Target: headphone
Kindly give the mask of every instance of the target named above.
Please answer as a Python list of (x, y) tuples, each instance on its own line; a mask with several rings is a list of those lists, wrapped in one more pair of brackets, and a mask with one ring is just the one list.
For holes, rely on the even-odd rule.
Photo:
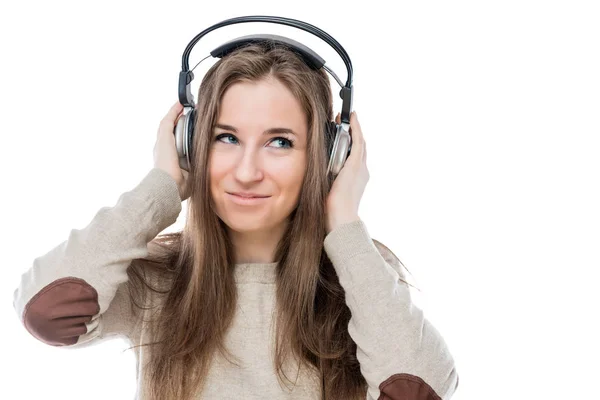
[(272, 16), (246, 16), (228, 19), (208, 27), (193, 38), (186, 47), (182, 59), (182, 68), (179, 74), (178, 91), (179, 102), (184, 106), (183, 112), (178, 118), (174, 132), (180, 167), (188, 172), (191, 166), (193, 135), (196, 112), (194, 98), (191, 92), (191, 83), (194, 78), (193, 70), (189, 71), (189, 55), (193, 47), (203, 36), (216, 29), (233, 24), (251, 22), (263, 22), (281, 24), (301, 29), (318, 37), (333, 47), (345, 63), (347, 71), (347, 78), (345, 86), (334, 72), (325, 65), (325, 60), (308, 47), (298, 42), (283, 36), (263, 34), (243, 36), (225, 43), (210, 52), (213, 57), (220, 58), (239, 48), (251, 43), (262, 43), (267, 42), (283, 45), (298, 54), (307, 65), (314, 70), (322, 68), (328, 72), (337, 82), (341, 88), (339, 94), (342, 100), (341, 123), (337, 125), (336, 121), (327, 121), (325, 128), (325, 136), (328, 159), (328, 166), (327, 173), (337, 175), (343, 166), (350, 152), (352, 146), (349, 132), (353, 90), (352, 81), (353, 70), (350, 58), (342, 46), (326, 32), (306, 22), (288, 18)]

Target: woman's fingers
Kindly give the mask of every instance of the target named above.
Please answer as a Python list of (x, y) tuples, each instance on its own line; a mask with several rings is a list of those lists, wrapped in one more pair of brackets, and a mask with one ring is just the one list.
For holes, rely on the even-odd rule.
[(177, 101), (176, 103), (172, 105), (168, 112), (161, 121), (160, 125), (167, 127), (171, 127), (171, 129), (175, 126), (177, 118), (178, 118), (181, 113), (183, 109), (183, 106)]

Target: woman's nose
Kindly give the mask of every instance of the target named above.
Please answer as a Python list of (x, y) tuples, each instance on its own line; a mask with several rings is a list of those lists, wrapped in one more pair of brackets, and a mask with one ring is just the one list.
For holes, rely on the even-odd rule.
[(250, 148), (247, 148), (236, 162), (237, 165), (234, 166), (236, 178), (241, 181), (250, 181), (257, 180), (262, 178), (262, 164), (259, 152), (254, 150)]

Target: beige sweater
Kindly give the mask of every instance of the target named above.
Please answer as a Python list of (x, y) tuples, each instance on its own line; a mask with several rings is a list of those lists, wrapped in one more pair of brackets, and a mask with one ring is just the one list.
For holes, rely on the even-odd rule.
[[(126, 338), (133, 344), (144, 342), (144, 326), (130, 315), (126, 271), (132, 260), (148, 256), (148, 243), (166, 228), (175, 222), (182, 208), (176, 182), (161, 169), (153, 168), (136, 187), (120, 196), (116, 205), (100, 209), (87, 227), (71, 231), (68, 239), (46, 253), (34, 259), (31, 267), (22, 275), (20, 283), (14, 294), (14, 307), (26, 329), (37, 339), (49, 345), (72, 349), (97, 344), (118, 336)], [(458, 385), (458, 376), (452, 355), (440, 334), (411, 301), (408, 286), (398, 278), (406, 279), (398, 263), (392, 255), (375, 247), (363, 221), (355, 221), (341, 226), (329, 233), (324, 240), (324, 249), (331, 260), (346, 294), (346, 302), (352, 314), (348, 329), (357, 346), (357, 355), (363, 375), (369, 385), (367, 399), (450, 399)], [(238, 264), (235, 271), (239, 305), (226, 340), (227, 347), (243, 362), (239, 368), (220, 358), (214, 360), (203, 392), (198, 394), (198, 399), (319, 399), (321, 386), (318, 372), (301, 370), (296, 386), (290, 389), (280, 387), (272, 363), (273, 337), (270, 328), (274, 303), (276, 264)], [(137, 361), (137, 399), (145, 399), (144, 347), (135, 349)]]

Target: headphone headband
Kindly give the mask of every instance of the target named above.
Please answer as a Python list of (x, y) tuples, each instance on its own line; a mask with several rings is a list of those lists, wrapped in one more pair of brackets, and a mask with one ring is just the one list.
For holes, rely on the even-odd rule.
[[(350, 114), (352, 107), (352, 96), (353, 92), (352, 81), (353, 70), (350, 58), (345, 50), (334, 38), (324, 31), (315, 26), (305, 22), (289, 18), (273, 16), (246, 16), (242, 17), (236, 17), (222, 21), (207, 28), (194, 37), (186, 47), (182, 57), (182, 69), (179, 76), (179, 100), (183, 106), (193, 107), (193, 97), (191, 93), (190, 83), (194, 78), (193, 72), (189, 70), (189, 56), (193, 47), (204, 36), (212, 31), (225, 26), (239, 23), (254, 22), (263, 22), (281, 24), (297, 28), (310, 33), (318, 37), (335, 49), (345, 63), (347, 71), (347, 79), (346, 83), (342, 88), (339, 93), (342, 100), (342, 106), (341, 119), (342, 123), (350, 124)], [(289, 40), (285, 42), (298, 50), (298, 45), (294, 46)], [(266, 34), (263, 39), (269, 39)], [(255, 41), (260, 36), (254, 36)], [(314, 56), (314, 52), (309, 51)], [(211, 54), (215, 53), (216, 48)], [(217, 49), (222, 49), (222, 46)]]
[(304, 61), (310, 68), (317, 70), (324, 66), (325, 60), (312, 50), (301, 43), (286, 37), (276, 35), (262, 34), (250, 35), (237, 38), (223, 44), (211, 51), (211, 55), (214, 57), (221, 58), (233, 51), (250, 43), (258, 43), (268, 41), (266, 40), (285, 45), (295, 51)]

